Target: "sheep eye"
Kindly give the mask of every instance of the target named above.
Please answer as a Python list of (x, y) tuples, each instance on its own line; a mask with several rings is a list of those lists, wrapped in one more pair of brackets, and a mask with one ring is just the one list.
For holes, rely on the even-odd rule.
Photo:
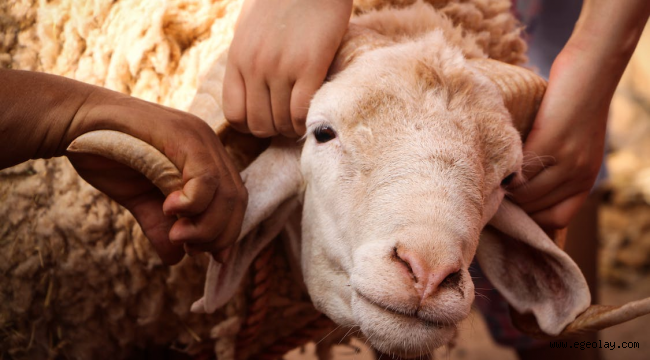
[(516, 175), (517, 174), (513, 172), (504, 178), (501, 183), (501, 186), (506, 187), (511, 184), (514, 179)]
[(336, 133), (330, 126), (326, 125), (323, 125), (316, 128), (313, 133), (318, 143), (325, 143), (335, 138), (336, 137)]

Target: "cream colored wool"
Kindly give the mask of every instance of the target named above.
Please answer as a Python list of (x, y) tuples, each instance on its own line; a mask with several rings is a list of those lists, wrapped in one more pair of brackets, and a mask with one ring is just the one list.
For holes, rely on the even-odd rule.
[[(206, 348), (216, 350), (219, 359), (233, 359), (235, 337), (244, 315), (245, 295), (242, 291), (222, 310), (212, 315), (189, 314), (190, 304), (202, 295), (205, 270), (205, 257), (187, 258), (177, 267), (163, 267), (130, 214), (79, 178), (65, 158), (32, 161), (0, 172), (0, 266), (0, 354), (16, 359), (42, 359), (61, 356), (73, 359), (118, 359), (136, 355), (136, 348), (177, 346), (193, 355)], [(188, 108), (197, 88), (199, 78), (226, 49), (232, 37), (232, 29), (241, 5), (241, 1), (68, 0), (40, 1), (11, 0), (0, 2), (0, 66), (58, 74), (184, 110)], [(509, 1), (467, 0), (436, 0), (430, 2), (457, 25), (461, 23), (476, 41), (476, 46), (493, 58), (512, 63), (522, 63), (525, 47), (516, 22), (508, 12)], [(271, 309), (258, 341), (247, 350), (251, 353), (308, 322), (313, 313), (306, 294), (292, 279), (287, 263), (281, 257), (274, 260), (281, 275), (275, 285), (279, 288), (271, 299)], [(355, 13), (383, 6), (387, 1), (357, 1)], [(297, 320), (293, 325), (281, 320), (287, 316)], [(395, 5), (412, 2), (395, 0)]]
[(1, 58), (14, 69), (42, 71), (72, 78), (180, 109), (187, 109), (195, 93), (199, 73), (207, 68), (227, 47), (232, 37), (232, 29), (241, 4), (237, 1), (206, 1), (123, 0), (115, 2), (110, 0), (27, 1), (23, 0), (11, 0), (0, 7), (4, 37), (0, 45), (0, 53), (9, 53)]

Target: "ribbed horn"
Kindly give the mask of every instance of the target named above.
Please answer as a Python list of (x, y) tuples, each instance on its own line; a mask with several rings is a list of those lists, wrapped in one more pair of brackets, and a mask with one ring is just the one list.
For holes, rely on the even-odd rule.
[(470, 64), (497, 85), (503, 96), (503, 100), (506, 107), (512, 116), (514, 125), (520, 133), (523, 141), (525, 140), (531, 129), (546, 89), (547, 83), (543, 78), (531, 71), (525, 68), (504, 63), (499, 61), (488, 59), (470, 59)]
[(551, 336), (541, 331), (534, 317), (530, 314), (519, 314), (511, 308), (511, 317), (516, 327), (526, 334), (539, 338), (558, 338), (571, 337), (580, 334), (594, 332), (623, 323), (644, 315), (650, 314), (650, 297), (645, 299), (634, 301), (621, 306), (592, 305), (567, 326), (558, 336)]
[(143, 141), (124, 133), (110, 130), (98, 130), (86, 133), (78, 137), (68, 146), (67, 151), (74, 153), (92, 154), (107, 158), (128, 166), (144, 175), (167, 196), (171, 193), (182, 188), (182, 175), (173, 163), (163, 154), (155, 148)]

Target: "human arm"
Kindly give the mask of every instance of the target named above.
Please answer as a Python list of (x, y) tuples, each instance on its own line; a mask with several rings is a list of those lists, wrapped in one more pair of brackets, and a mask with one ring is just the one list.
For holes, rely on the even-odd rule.
[[(178, 262), (184, 254), (183, 243), (188, 244), (190, 248), (215, 252), (225, 248), (237, 239), (246, 205), (246, 191), (237, 172), (230, 162), (218, 138), (206, 123), (195, 116), (98, 87), (57, 76), (40, 73), (0, 69), (0, 169), (31, 159), (44, 158), (67, 155), (81, 176), (91, 184), (111, 197), (131, 211), (164, 262), (170, 264)], [(172, 193), (166, 198), (142, 175), (122, 165), (104, 158), (90, 155), (67, 154), (66, 149), (73, 140), (84, 133), (99, 129), (116, 130), (129, 134), (152, 145), (168, 157), (181, 172), (183, 177), (183, 189)]]
[(352, 0), (245, 0), (229, 52), (223, 87), (223, 108), (226, 119), (238, 130), (260, 137), (266, 137), (280, 134), (291, 137), (302, 135), (305, 131), (305, 119), (311, 97), (322, 84), (347, 27), (351, 12)]
[(643, 0), (627, 0), (614, 2), (605, 0), (585, 0), (580, 16), (571, 37), (554, 62), (551, 70), (548, 88), (532, 130), (524, 146), (525, 161), (524, 175), (529, 181), (511, 190), (513, 198), (543, 226), (556, 228), (565, 227), (589, 194), (598, 173), (603, 154), (606, 125), (610, 102), (617, 85), (638, 41), (650, 13), (650, 3)]

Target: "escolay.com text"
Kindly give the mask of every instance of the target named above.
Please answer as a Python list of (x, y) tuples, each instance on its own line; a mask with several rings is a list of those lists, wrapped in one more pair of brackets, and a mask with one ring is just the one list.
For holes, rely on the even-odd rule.
[(640, 348), (639, 342), (622, 342), (618, 345), (616, 345), (616, 342), (604, 342), (602, 340), (591, 342), (581, 341), (583, 342), (572, 342), (550, 341), (550, 348), (571, 348), (584, 350), (587, 349), (606, 349), (613, 350), (617, 348), (621, 349), (630, 348)]

